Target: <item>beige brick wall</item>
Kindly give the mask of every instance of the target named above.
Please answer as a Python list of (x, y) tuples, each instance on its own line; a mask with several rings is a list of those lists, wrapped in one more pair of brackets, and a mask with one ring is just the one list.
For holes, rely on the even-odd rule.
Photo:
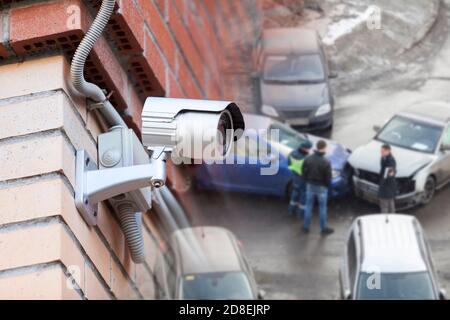
[(62, 56), (33, 59), (19, 64), (0, 66), (0, 294), (0, 299), (149, 299), (155, 298), (156, 286), (152, 272), (157, 251), (160, 246), (156, 239), (160, 238), (150, 216), (145, 218), (144, 234), (147, 253), (146, 264), (136, 266), (131, 260), (123, 234), (115, 217), (103, 203), (100, 207), (98, 227), (92, 228), (88, 226), (77, 211), (74, 202), (75, 168), (75, 151), (82, 148), (87, 150), (92, 156), (96, 155), (96, 137), (100, 131), (97, 120), (86, 111), (85, 100), (74, 94), (67, 82), (68, 64)]

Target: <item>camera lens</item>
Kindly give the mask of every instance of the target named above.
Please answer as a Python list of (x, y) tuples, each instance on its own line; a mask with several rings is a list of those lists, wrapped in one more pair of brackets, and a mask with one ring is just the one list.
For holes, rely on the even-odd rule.
[(227, 110), (226, 112), (222, 113), (220, 117), (217, 130), (218, 151), (221, 156), (226, 156), (231, 145), (233, 139), (233, 134), (232, 130), (233, 128), (233, 124), (232, 119), (230, 114)]

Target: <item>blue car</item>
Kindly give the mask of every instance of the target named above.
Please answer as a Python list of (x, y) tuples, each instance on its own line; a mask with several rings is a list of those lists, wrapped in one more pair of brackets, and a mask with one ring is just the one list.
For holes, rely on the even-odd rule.
[[(246, 129), (244, 136), (239, 141), (224, 163), (204, 164), (198, 167), (195, 173), (196, 186), (201, 189), (223, 190), (285, 197), (289, 197), (292, 187), (293, 174), (288, 167), (288, 155), (305, 140), (309, 140), (315, 144), (320, 138), (312, 135), (299, 133), (287, 125), (268, 117), (258, 115), (244, 114)], [(346, 162), (351, 153), (340, 144), (328, 140), (328, 158), (331, 162), (333, 171), (332, 185), (330, 189), (332, 197), (336, 198), (344, 196), (350, 189), (350, 168)], [(271, 134), (273, 132), (278, 132), (278, 137)]]

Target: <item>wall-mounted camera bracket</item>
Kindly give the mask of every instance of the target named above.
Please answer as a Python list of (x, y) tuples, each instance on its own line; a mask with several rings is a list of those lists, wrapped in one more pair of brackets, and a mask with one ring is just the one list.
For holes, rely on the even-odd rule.
[(93, 159), (89, 156), (85, 150), (78, 150), (76, 156), (76, 174), (75, 203), (78, 210), (88, 224), (91, 226), (97, 225), (98, 205), (100, 202), (120, 195), (135, 190), (147, 187), (159, 188), (165, 185), (166, 177), (166, 154), (162, 154), (156, 159), (152, 159), (150, 163), (145, 165), (138, 165), (126, 167), (99, 170)]

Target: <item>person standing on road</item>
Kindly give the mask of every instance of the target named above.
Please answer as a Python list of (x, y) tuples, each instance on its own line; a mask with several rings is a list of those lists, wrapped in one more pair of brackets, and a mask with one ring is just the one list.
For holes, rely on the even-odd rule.
[(379, 197), (379, 201), (380, 205), (381, 213), (396, 213), (395, 200), (397, 194), (396, 173), (396, 160), (392, 154), (391, 145), (386, 144), (381, 147), (381, 169), (380, 174)]
[(306, 184), (303, 178), (303, 164), (305, 159), (309, 154), (312, 148), (312, 144), (309, 140), (304, 142), (302, 142), (298, 149), (292, 152), (289, 157), (289, 168), (293, 173), (293, 187), (290, 200), (288, 211), (290, 215), (296, 215), (302, 220), (304, 213), (304, 209), (306, 202)]
[(319, 203), (321, 235), (330, 235), (335, 231), (327, 226), (327, 213), (328, 191), (331, 184), (332, 176), (332, 169), (331, 164), (328, 159), (325, 158), (327, 147), (327, 143), (323, 140), (317, 141), (316, 150), (313, 155), (308, 156), (305, 160), (303, 166), (303, 176), (306, 182), (306, 201), (304, 225), (303, 229), (305, 233), (308, 233), (310, 229), (313, 207), (315, 198), (317, 198)]

